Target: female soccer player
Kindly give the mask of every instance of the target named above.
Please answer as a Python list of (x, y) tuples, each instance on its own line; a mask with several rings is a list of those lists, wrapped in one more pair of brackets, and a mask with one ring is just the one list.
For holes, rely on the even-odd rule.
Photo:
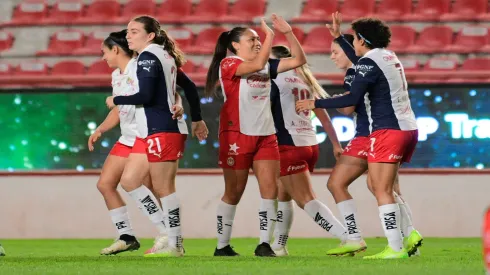
[[(142, 154), (146, 152), (133, 150), (135, 139), (138, 134), (135, 118), (135, 107), (130, 105), (122, 105), (117, 108), (112, 109), (105, 120), (99, 126), (89, 138), (88, 147), (90, 151), (94, 150), (93, 143), (99, 139), (101, 135), (119, 124), (121, 129), (121, 136), (110, 152), (103, 166), (97, 187), (103, 196), (113, 222), (120, 236), (112, 245), (102, 250), (100, 254), (107, 255), (116, 254), (126, 251), (139, 249), (140, 245), (134, 235), (126, 206), (117, 189), (122, 174), (130, 153)], [(135, 94), (138, 90), (138, 84), (136, 78), (136, 62), (126, 40), (127, 30), (113, 32), (105, 39), (102, 45), (103, 60), (107, 62), (110, 67), (115, 69), (112, 76), (113, 95)], [(151, 204), (146, 201), (139, 205), (141, 209), (159, 229), (160, 237), (164, 242), (166, 233), (163, 221), (163, 214), (156, 204)], [(143, 187), (148, 197), (155, 201), (148, 175), (142, 181), (146, 187)], [(182, 115), (183, 111), (180, 102), (173, 106), (177, 116)], [(144, 166), (142, 170), (149, 170)], [(142, 203), (137, 200), (138, 204)]]
[(152, 184), (161, 201), (168, 237), (168, 245), (150, 251), (145, 256), (153, 257), (168, 256), (184, 256), (184, 250), (182, 244), (180, 204), (175, 191), (175, 178), (179, 159), (183, 156), (185, 140), (188, 132), (186, 123), (182, 118), (174, 121), (172, 108), (176, 100), (176, 84), (183, 88), (191, 108), (192, 126), (193, 133), (201, 140), (207, 137), (208, 130), (200, 114), (200, 107), (199, 98), (195, 84), (179, 69), (185, 62), (184, 56), (175, 43), (160, 26), (157, 20), (148, 16), (141, 16), (132, 20), (128, 25), (128, 31), (127, 38), (130, 49), (138, 53), (136, 74), (139, 86), (139, 92), (132, 95), (111, 97), (107, 98), (106, 103), (110, 109), (117, 105), (143, 105), (136, 107), (136, 120), (139, 135), (136, 139), (134, 147), (145, 151), (147, 155), (139, 154), (131, 154), (125, 167), (121, 180), (122, 187), (140, 200), (146, 199), (146, 194), (141, 183), (146, 175), (143, 168), (149, 160), (149, 167)]
[[(319, 148), (316, 136), (316, 132), (312, 124), (310, 110), (296, 113), (295, 102), (302, 99), (324, 98), (329, 97), (314, 77), (307, 64), (296, 69), (279, 74), (272, 84), (271, 103), (280, 155), (280, 170), (278, 211), (274, 234), (275, 238), (272, 248), (277, 256), (288, 256), (286, 245), (293, 217), (293, 207), (291, 197), (300, 208), (304, 209), (311, 218), (325, 230), (343, 241), (346, 235), (346, 228), (337, 220), (328, 207), (317, 199), (311, 185), (310, 172), (313, 172), (319, 153)], [(338, 157), (343, 152), (327, 112), (323, 109), (315, 109), (314, 112), (321, 122), (334, 148), (334, 156)], [(286, 46), (273, 46), (272, 51), (272, 58), (276, 59), (291, 58), (292, 54)]]
[[(380, 253), (363, 258), (368, 259), (408, 258), (408, 254), (404, 245), (400, 225), (400, 209), (393, 194), (393, 186), (400, 162), (409, 162), (417, 142), (417, 126), (414, 113), (411, 109), (403, 67), (394, 53), (385, 49), (389, 45), (391, 34), (390, 29), (384, 22), (374, 18), (362, 18), (353, 22), (351, 26), (354, 32), (354, 42), (355, 54), (361, 57), (356, 65), (356, 75), (351, 84), (350, 93), (339, 97), (327, 99), (301, 101), (297, 103), (297, 112), (317, 108), (342, 108), (357, 105), (360, 100), (364, 99), (370, 123), (368, 167), (372, 190), (378, 202), (381, 222), (389, 245)], [(343, 42), (339, 42), (344, 49)]]
[(279, 169), (279, 154), (270, 102), (271, 82), (278, 74), (298, 67), (306, 63), (306, 57), (289, 24), (282, 17), (272, 14), (272, 20), (274, 28), (284, 34), (290, 44), (293, 57), (280, 60), (269, 60), (274, 33), (262, 19), (262, 29), (266, 35), (263, 45), (255, 31), (249, 28), (237, 27), (220, 35), (208, 73), (206, 84), (206, 93), (210, 95), (214, 94), (217, 81), (220, 81), (225, 102), (221, 110), (219, 137), (220, 144), (219, 155), (219, 165), (223, 170), (225, 182), (225, 192), (217, 209), (217, 229), (218, 243), (214, 256), (234, 256), (238, 255), (229, 244), (236, 207), (241, 198), (248, 179), (249, 169), (252, 168), (258, 180), (262, 200), (259, 209), (260, 231), (260, 241), (255, 251), (255, 256), (276, 256), (270, 246), (270, 235), (272, 235), (272, 222), (276, 217), (277, 181)]

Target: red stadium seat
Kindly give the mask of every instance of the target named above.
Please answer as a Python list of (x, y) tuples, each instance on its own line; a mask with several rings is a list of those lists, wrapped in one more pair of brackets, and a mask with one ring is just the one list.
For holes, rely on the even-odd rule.
[(69, 24), (75, 20), (76, 20), (82, 16), (84, 5), (81, 0), (58, 0), (52, 8), (49, 13), (49, 15), (44, 22), (47, 24)]
[(193, 46), (189, 47), (187, 51), (194, 54), (212, 54), (214, 51), (218, 37), (220, 36), (222, 32), (227, 31), (227, 30), (221, 27), (213, 27), (206, 29), (202, 30), (197, 36), (195, 42)]
[(115, 70), (108, 66), (107, 62), (103, 60), (99, 60), (91, 64), (87, 71), (87, 74), (90, 75), (102, 75), (113, 74), (111, 73)]
[(46, 19), (48, 12), (48, 8), (46, 2), (43, 0), (26, 0), (15, 7), (13, 13), (12, 19), (10, 23), (12, 25), (33, 25), (38, 24), (42, 22)]
[(192, 47), (193, 37), (193, 33), (191, 29), (183, 27), (179, 27), (175, 28), (172, 28), (167, 30), (168, 35), (174, 39), (177, 43), (180, 49), (185, 52), (191, 45)]
[(420, 70), (420, 65), (419, 61), (415, 58), (411, 58), (405, 57), (407, 58), (399, 58), (400, 62), (401, 62), (405, 72), (409, 72), (418, 71)]
[(190, 16), (192, 9), (192, 4), (191, 0), (166, 0), (163, 4), (159, 5), (156, 12), (156, 16), (160, 23), (175, 23), (180, 22), (181, 19), (185, 17)]
[(300, 17), (293, 18), (293, 22), (301, 23), (318, 22), (331, 22), (331, 14), (338, 10), (338, 0), (308, 0), (305, 4), (301, 13)]
[(84, 42), (84, 34), (82, 31), (74, 30), (65, 30), (57, 32), (52, 36), (51, 36), (49, 45), (47, 50), (43, 51), (40, 51), (35, 54), (38, 56), (44, 56), (67, 55), (72, 55), (75, 50), (82, 47)]
[(180, 68), (187, 74), (194, 73), (196, 70), (196, 64), (191, 60), (187, 60), (186, 63)]
[(375, 4), (375, 0), (345, 0), (341, 8), (343, 20), (350, 21), (357, 19), (357, 18), (366, 16), (374, 13)]
[(417, 40), (414, 45), (408, 47), (406, 52), (413, 53), (426, 54), (440, 52), (442, 48), (446, 46), (451, 44), (453, 39), (453, 29), (448, 26), (430, 26), (425, 28), (421, 31)]
[(207, 74), (208, 70), (209, 70), (210, 60), (207, 61), (209, 62), (204, 62), (198, 65), (197, 64), (196, 73), (203, 74)]
[(472, 26), (467, 26), (463, 27), (456, 37), (454, 44), (446, 46), (442, 51), (449, 53), (471, 53), (480, 50), (483, 46), (488, 44), (488, 28), (481, 25), (476, 25)]
[(311, 29), (304, 41), (303, 45), (303, 49), (308, 53), (316, 54), (323, 53), (329, 53), (331, 48), (331, 44), (333, 40), (333, 38), (327, 28), (322, 26), (318, 26)]
[(9, 76), (13, 74), (13, 69), (12, 65), (5, 63), (0, 63), (0, 76)]
[(192, 15), (184, 17), (182, 20), (183, 22), (192, 23), (205, 23), (220, 22), (222, 17), (223, 17), (227, 14), (228, 4), (228, 0), (201, 0), (194, 9)]
[(451, 12), (449, 13), (442, 14), (440, 18), (443, 21), (472, 21), (481, 16), (487, 12), (488, 2), (487, 0), (456, 0), (454, 4), (452, 5)]
[(382, 0), (378, 6), (376, 10), (376, 14), (374, 16), (386, 21), (399, 21), (401, 17), (407, 14), (410, 14), (412, 9), (412, 0)]
[(488, 43), (481, 48), (480, 49), (479, 51), (485, 53), (490, 53), (490, 29), (489, 27), (487, 34), (487, 39)]
[(118, 22), (121, 10), (121, 6), (119, 2), (115, 0), (96, 0), (89, 5), (84, 12), (84, 16), (75, 21), (76, 23), (81, 24), (114, 24), (114, 22)]
[(266, 0), (238, 0), (231, 6), (229, 15), (225, 15), (220, 19), (224, 23), (252, 23), (255, 17), (260, 17), (264, 15), (266, 7)]
[(47, 64), (40, 62), (25, 62), (20, 64), (15, 72), (15, 75), (22, 76), (28, 76), (47, 75), (48, 73), (48, 68)]
[(456, 70), (456, 69), (458, 65), (458, 61), (454, 59), (448, 58), (432, 58), (425, 64), (424, 69), (424, 71), (429, 71), (433, 72), (438, 71), (451, 71)]
[(440, 16), (445, 13), (449, 12), (450, 2), (452, 0), (420, 0), (417, 5), (413, 13), (404, 15), (402, 19), (406, 21), (435, 21), (439, 20)]
[(121, 16), (119, 20), (120, 24), (126, 24), (133, 18), (137, 16), (143, 15), (147, 15), (154, 16), (156, 13), (156, 3), (152, 0), (130, 0), (123, 7)]
[(61, 61), (55, 64), (51, 69), (51, 75), (81, 75), (85, 74), (85, 67), (81, 62), (73, 60), (68, 60), (70, 61)]
[(5, 31), (0, 31), (0, 52), (8, 50), (12, 47), (14, 39), (13, 35), (9, 32)]
[(489, 70), (490, 72), (490, 58), (487, 58), (481, 57), (479, 58), (469, 58), (465, 60), (461, 68), (463, 70)]
[(396, 25), (390, 27), (392, 34), (391, 40), (390, 44), (388, 48), (396, 52), (402, 53), (407, 52), (407, 47), (411, 46), (415, 43), (416, 33), (415, 29), (407, 25)]
[[(76, 49), (73, 51), (73, 55), (100, 55), (101, 53), (101, 44), (104, 40), (110, 34), (111, 30), (100, 30), (92, 32), (87, 38), (83, 46), (83, 47)], [(119, 29), (115, 30), (112, 31), (119, 31)]]
[[(273, 41), (273, 45), (284, 45), (289, 46), (289, 44), (286, 38), (283, 34), (276, 31), (275, 34), (274, 40)], [(292, 28), (293, 32), (297, 38), (300, 44), (301, 43), (302, 45), (305, 35), (302, 29), (298, 27), (294, 26)]]

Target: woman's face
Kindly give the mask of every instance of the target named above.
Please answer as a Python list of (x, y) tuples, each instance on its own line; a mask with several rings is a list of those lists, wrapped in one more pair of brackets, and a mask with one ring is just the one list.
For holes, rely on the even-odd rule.
[(331, 53), (330, 57), (331, 59), (335, 64), (338, 69), (346, 70), (351, 66), (351, 62), (345, 54), (341, 47), (337, 43), (333, 42), (332, 41), (331, 48)]
[(261, 49), (262, 45), (260, 41), (260, 38), (255, 30), (247, 29), (242, 35), (239, 42), (232, 42), (232, 46), (234, 47), (236, 51), (238, 56), (248, 61), (252, 60), (256, 58)]
[(111, 68), (115, 68), (119, 67), (117, 65), (118, 51), (116, 45), (115, 47), (114, 45), (112, 49), (109, 49), (103, 42), (102, 44), (101, 49), (103, 56), (102, 54), (102, 59), (107, 62), (108, 66)]
[(154, 39), (155, 35), (156, 34), (152, 33), (148, 34), (144, 28), (144, 25), (141, 23), (133, 21), (130, 21), (128, 25), (126, 38), (128, 42), (129, 48), (130, 49), (137, 52), (140, 52), (145, 49), (148, 44)]

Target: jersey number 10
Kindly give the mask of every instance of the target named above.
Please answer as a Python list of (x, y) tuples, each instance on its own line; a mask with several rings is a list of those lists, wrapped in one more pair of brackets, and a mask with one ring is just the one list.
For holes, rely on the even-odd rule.
[[(302, 100), (311, 99), (310, 96), (311, 96), (309, 91), (307, 89), (303, 89), (299, 90), (298, 88), (294, 88), (293, 90), (292, 88), (292, 93), (294, 96), (294, 102), (295, 106), (298, 100)], [(302, 112), (305, 116), (309, 118), (310, 116), (311, 111), (310, 110), (306, 110)]]

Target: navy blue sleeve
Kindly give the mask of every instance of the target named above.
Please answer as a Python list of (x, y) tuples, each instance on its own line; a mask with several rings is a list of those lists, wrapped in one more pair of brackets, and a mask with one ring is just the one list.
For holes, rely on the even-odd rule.
[(163, 77), (163, 71), (160, 62), (156, 56), (152, 53), (148, 52), (144, 52), (138, 57), (137, 70), (137, 76), (138, 80), (139, 92), (133, 95), (127, 96), (118, 96), (114, 98), (114, 105), (140, 105), (149, 103), (153, 97), (153, 96), (156, 91), (159, 79), (159, 77)]
[(341, 36), (335, 39), (335, 40), (339, 45), (342, 49), (346, 55), (353, 64), (357, 64), (359, 61), (360, 57), (356, 56), (355, 51), (355, 50), (351, 44), (341, 35)]
[(270, 75), (271, 79), (276, 79), (278, 74), (278, 68), (280, 61), (280, 59), (270, 59), (268, 60), (270, 71)]
[(379, 77), (381, 70), (374, 61), (368, 58), (361, 58), (356, 67), (356, 74), (354, 79), (351, 84), (351, 89), (349, 94), (337, 97), (317, 100), (315, 102), (315, 108), (322, 108), (326, 109), (337, 108), (342, 108), (351, 106), (355, 106), (359, 101), (365, 94), (367, 90), (372, 84), (376, 83)]
[(344, 82), (343, 87), (346, 92), (350, 92), (351, 88), (351, 86), (352, 82), (355, 77), (355, 69), (353, 68), (349, 68), (346, 72), (344, 79)]
[(190, 107), (191, 118), (193, 122), (201, 121), (202, 119), (201, 115), (200, 100), (196, 85), (179, 67), (177, 74), (176, 84), (184, 90), (185, 95)]

